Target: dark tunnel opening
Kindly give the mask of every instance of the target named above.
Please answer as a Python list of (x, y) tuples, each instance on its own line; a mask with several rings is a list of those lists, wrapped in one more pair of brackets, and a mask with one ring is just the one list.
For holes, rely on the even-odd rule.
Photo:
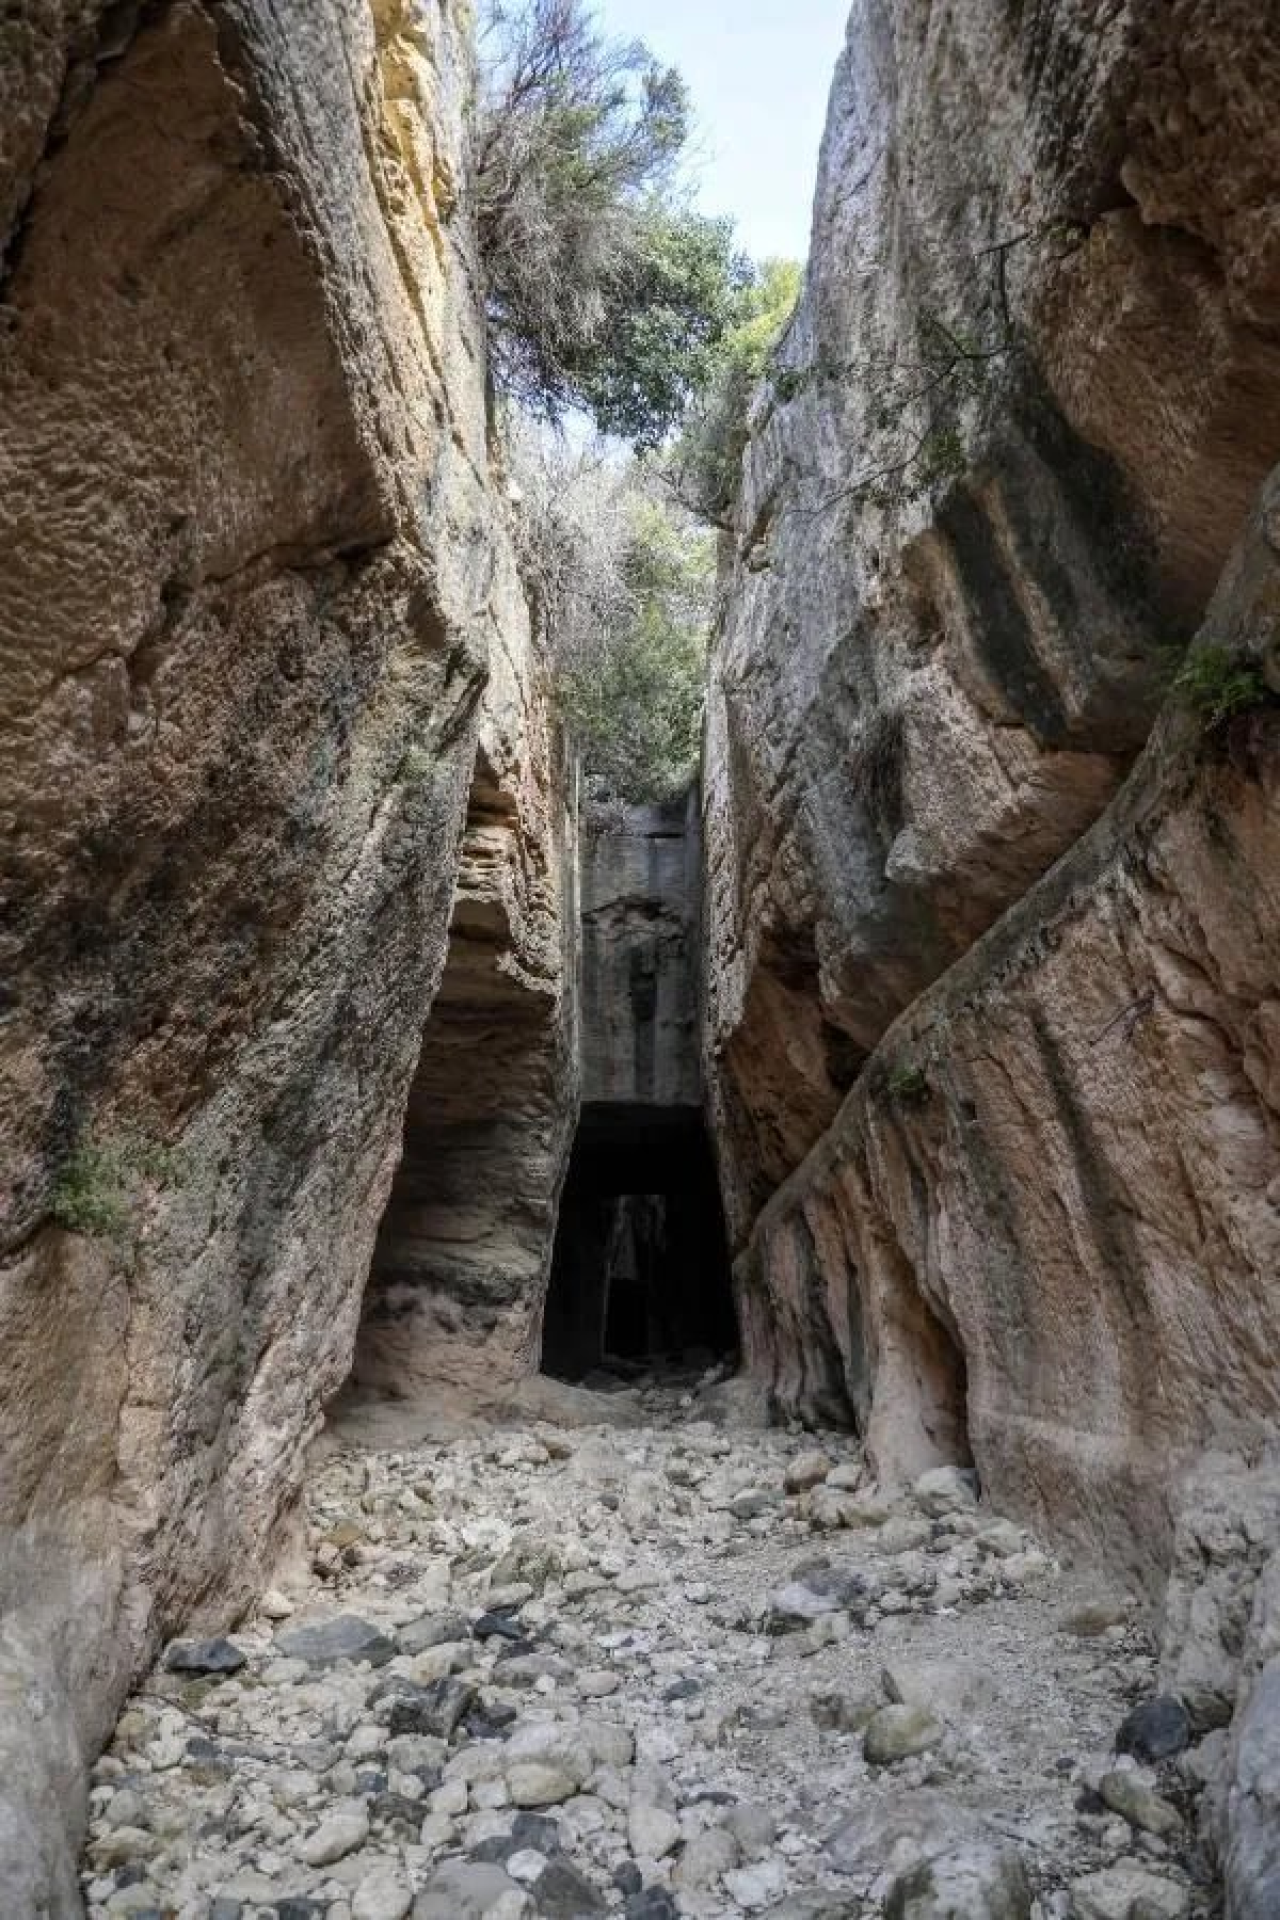
[(562, 1200), (544, 1321), (542, 1357), (544, 1372), (576, 1382), (598, 1370), (629, 1373), (664, 1367), (702, 1367), (734, 1353), (738, 1339), (727, 1244), (716, 1170), (702, 1112), (698, 1107), (661, 1108), (600, 1103), (583, 1107)]

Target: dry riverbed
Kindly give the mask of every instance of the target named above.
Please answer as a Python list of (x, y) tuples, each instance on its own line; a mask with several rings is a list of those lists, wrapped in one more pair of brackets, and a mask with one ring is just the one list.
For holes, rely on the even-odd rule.
[(308, 1563), (226, 1641), (176, 1644), (135, 1696), (95, 1774), (83, 1882), (90, 1915), (182, 1916), (184, 1920), (472, 1920), (777, 1916), (782, 1920), (1175, 1920), (1219, 1911), (1195, 1838), (1196, 1753), (1172, 1703), (1153, 1701), (1155, 1660), (1143, 1619), (1111, 1588), (1063, 1569), (1022, 1530), (977, 1504), (969, 1477), (943, 1469), (896, 1503), (878, 1497), (850, 1440), (726, 1426), (732, 1396), (665, 1385), (607, 1396), (600, 1425), (474, 1427), (410, 1447), (341, 1446), (318, 1468), (308, 1492)]

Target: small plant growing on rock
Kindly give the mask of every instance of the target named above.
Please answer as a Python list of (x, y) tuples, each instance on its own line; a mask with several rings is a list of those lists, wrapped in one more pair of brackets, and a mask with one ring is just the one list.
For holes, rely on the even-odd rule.
[(420, 786), (429, 779), (435, 764), (428, 749), (420, 745), (413, 745), (406, 750), (396, 770), (396, 780), (399, 785), (412, 789)]
[(100, 1147), (84, 1140), (75, 1146), (56, 1179), (50, 1201), (50, 1216), (63, 1230), (94, 1238), (120, 1239), (127, 1233), (133, 1214), (130, 1189), (139, 1176), (163, 1187), (179, 1183), (187, 1167), (182, 1153), (144, 1136), (129, 1136), (112, 1146)]
[(890, 1095), (901, 1104), (909, 1106), (923, 1105), (929, 1098), (931, 1091), (924, 1069), (917, 1064), (896, 1066), (890, 1073), (887, 1082)]
[(82, 1144), (75, 1149), (59, 1174), (51, 1196), (50, 1213), (56, 1224), (68, 1231), (94, 1238), (115, 1238), (120, 1236), (128, 1225), (129, 1213), (122, 1170), (116, 1157), (101, 1149)]
[(1206, 730), (1216, 729), (1233, 716), (1261, 704), (1268, 696), (1268, 689), (1261, 667), (1222, 645), (1210, 645), (1193, 651), (1186, 659), (1175, 679), (1174, 686), (1183, 701), (1203, 722)]

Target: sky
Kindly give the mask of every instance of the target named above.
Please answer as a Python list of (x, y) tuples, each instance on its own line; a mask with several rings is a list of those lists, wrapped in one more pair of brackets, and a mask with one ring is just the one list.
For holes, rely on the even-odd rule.
[(679, 67), (690, 87), (698, 128), (694, 171), (700, 205), (706, 213), (733, 215), (741, 244), (757, 259), (775, 256), (802, 258), (807, 254), (811, 205), (827, 96), (848, 13), (848, 0), (596, 0), (596, 14), (613, 35), (644, 39), (658, 58)]

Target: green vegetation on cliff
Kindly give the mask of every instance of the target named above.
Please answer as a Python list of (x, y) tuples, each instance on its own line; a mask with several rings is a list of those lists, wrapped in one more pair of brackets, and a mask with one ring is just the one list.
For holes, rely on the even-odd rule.
[(715, 349), (738, 318), (740, 289), (750, 278), (749, 266), (734, 252), (731, 223), (702, 216), (683, 203), (676, 172), (691, 133), (687, 94), (679, 73), (661, 65), (643, 45), (603, 39), (582, 0), (527, 0), (513, 8), (491, 0), (481, 32), (482, 86), (478, 111), (472, 188), (487, 289), (493, 371), (499, 389), (529, 412), (556, 422), (575, 410), (589, 415), (600, 431), (649, 449), (661, 443), (683, 417), (692, 396), (709, 378)]
[[(477, 106), (472, 191), (486, 285), (491, 364), (509, 456), (520, 490), (519, 534), (524, 577), (591, 791), (600, 799), (666, 800), (697, 773), (715, 566), (713, 527), (727, 525), (739, 479), (751, 398), (799, 295), (800, 267), (776, 260), (758, 269), (735, 250), (731, 223), (700, 216), (682, 198), (678, 175), (691, 130), (684, 81), (642, 46), (603, 37), (584, 0), (489, 0), (481, 25), (481, 89)], [(581, 451), (582, 423), (632, 451)]]

